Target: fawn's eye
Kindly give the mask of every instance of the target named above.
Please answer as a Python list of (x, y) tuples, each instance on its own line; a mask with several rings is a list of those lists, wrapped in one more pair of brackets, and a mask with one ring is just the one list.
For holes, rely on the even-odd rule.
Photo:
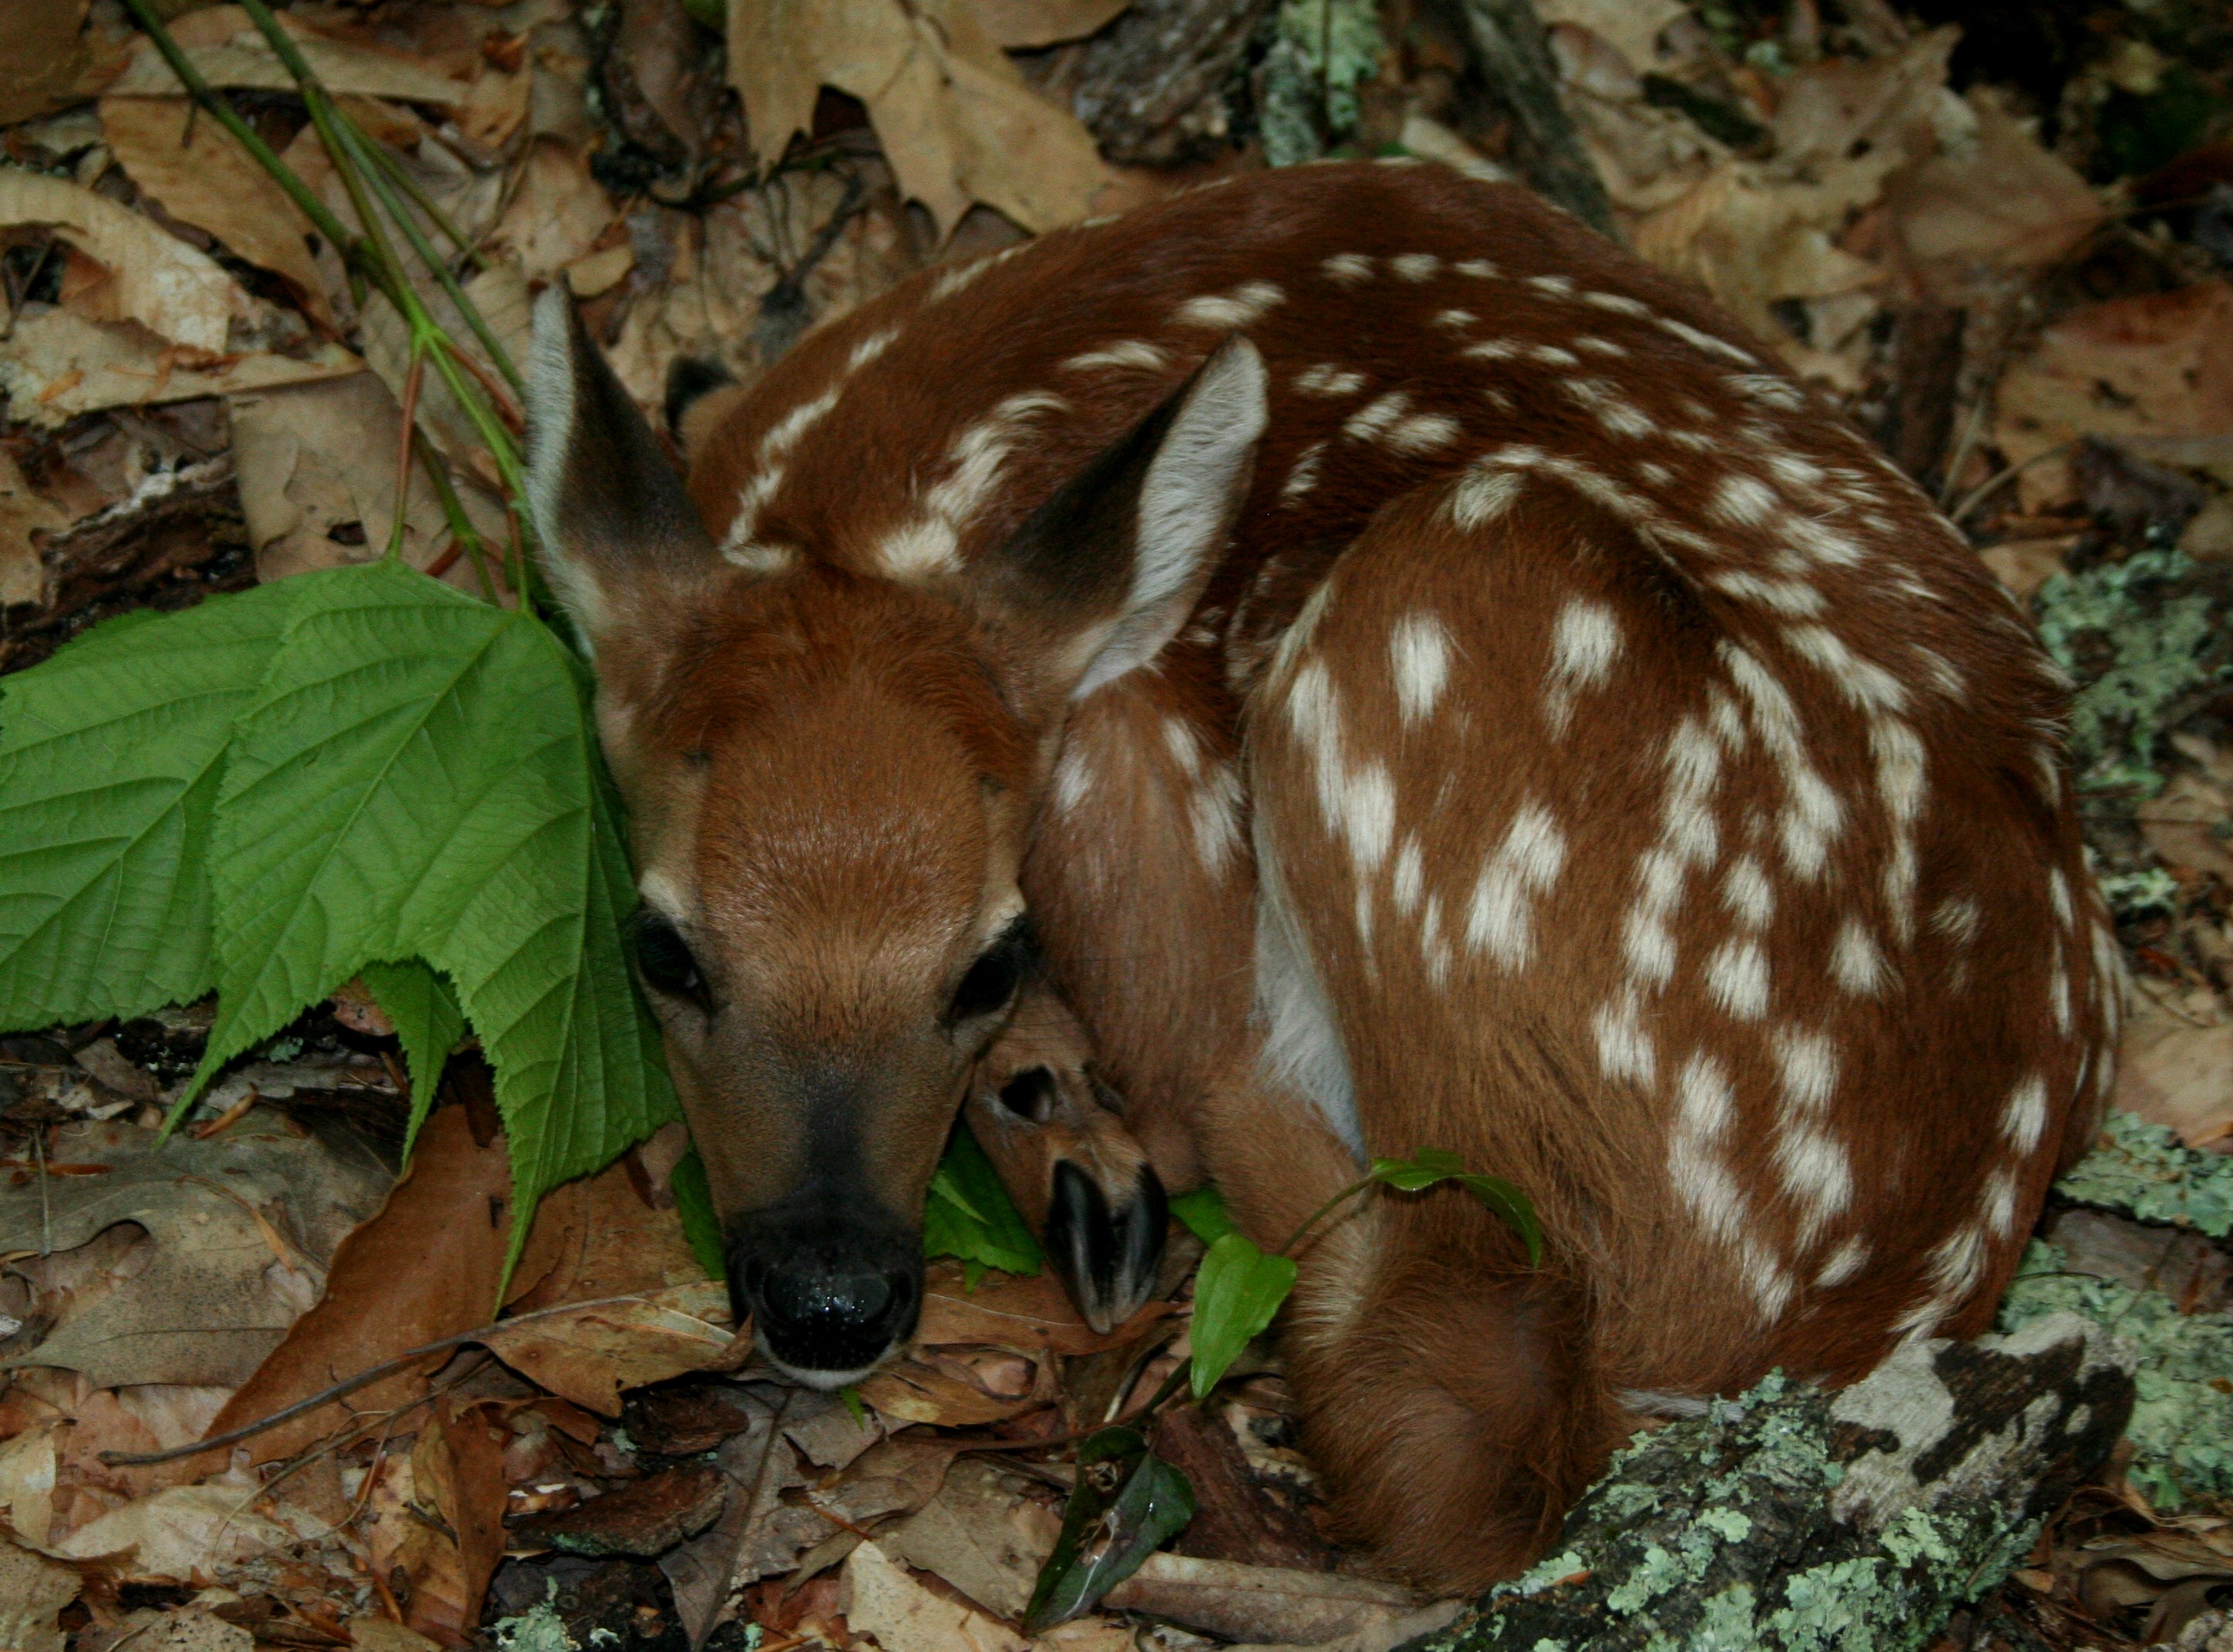
[(702, 1009), (708, 1006), (708, 996), (704, 978), (686, 941), (668, 920), (647, 908), (641, 908), (635, 926), (634, 947), (639, 969), (647, 985), (657, 992), (695, 1003)]
[(948, 1012), (948, 1020), (958, 1023), (983, 1016), (1004, 1008), (1013, 996), (1020, 982), (1029, 945), (1024, 920), (1019, 918), (973, 962), (956, 988)]

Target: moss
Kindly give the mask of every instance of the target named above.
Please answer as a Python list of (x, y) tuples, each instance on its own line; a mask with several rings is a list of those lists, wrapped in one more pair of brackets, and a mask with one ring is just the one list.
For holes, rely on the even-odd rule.
[(555, 1579), (550, 1582), (545, 1600), (513, 1616), (501, 1619), (492, 1627), (491, 1633), (499, 1652), (583, 1652), (580, 1644), (572, 1636), (555, 1604), (559, 1586)]
[(2158, 1509), (2196, 1506), (2233, 1514), (2233, 1315), (2183, 1315), (2169, 1297), (2156, 1291), (2135, 1291), (2112, 1280), (2064, 1272), (2063, 1253), (2048, 1243), (2033, 1242), (2002, 1305), (2001, 1328), (2012, 1330), (2049, 1312), (2073, 1311), (2101, 1324), (2134, 1350), (2136, 1400), (2126, 1435), (2135, 1451), (2126, 1477)]
[(2174, 549), (2143, 550), (2125, 561), (2050, 579), (2035, 598), (2041, 638), (2055, 660), (2083, 684), (2070, 704), (2069, 742), (2081, 788), (2098, 790), (2130, 790), (2152, 797), (2165, 784), (2153, 765), (2166, 714), (2186, 693), (2223, 674), (2223, 667), (2208, 660), (2215, 634), (2210, 597), (2176, 588), (2195, 571), (2192, 562)]
[(2056, 1192), (2074, 1202), (2125, 1212), (2142, 1220), (2174, 1224), (2220, 1238), (2233, 1233), (2233, 1157), (2187, 1148), (2169, 1128), (2144, 1122), (2128, 1113), (2113, 1110), (2107, 1116), (2096, 1148), (2056, 1186)]

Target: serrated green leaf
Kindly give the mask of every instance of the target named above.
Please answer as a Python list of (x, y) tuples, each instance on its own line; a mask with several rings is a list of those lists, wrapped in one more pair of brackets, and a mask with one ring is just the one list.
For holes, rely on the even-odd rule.
[(433, 1106), (447, 1057), (465, 1033), (464, 1016), (446, 981), (426, 964), (414, 959), (402, 963), (368, 963), (361, 972), (361, 979), (395, 1028), (411, 1083), (412, 1103), (404, 1146), (407, 1161), (419, 1128)]
[(1171, 1197), (1168, 1201), (1169, 1211), (1198, 1239), (1208, 1246), (1237, 1229), (1218, 1188), (1213, 1184), (1207, 1183), (1187, 1193)]
[(967, 1281), (973, 1288), (986, 1267), (1023, 1275), (1038, 1272), (1043, 1255), (1027, 1224), (1014, 1206), (991, 1162), (964, 1123), (954, 1129), (926, 1200), (924, 1238), (927, 1256), (954, 1257), (963, 1262)]
[[(486, 606), (407, 569), (379, 563), (297, 577), (296, 602), (260, 693), (241, 718), (215, 810), (214, 935), (221, 1009), (198, 1081), (373, 961), (417, 956), (448, 975), (494, 1066), (519, 1210), (525, 1214), (550, 1187), (597, 1168), (677, 1113), (650, 1023), (622, 965), (618, 925), (635, 898), (615, 816), (588, 731), (582, 681), (557, 640), (532, 617)], [(529, 1223), (512, 1226), (515, 1256)]]
[(137, 612), (100, 625), (41, 665), (10, 677), (0, 693), (0, 1024), (12, 1030), (107, 1016), (127, 1017), (199, 997), (214, 985), (208, 858), (215, 802), (234, 721), (254, 699), (299, 592), (285, 581), (166, 616)]
[(1191, 1387), (1196, 1401), (1206, 1398), (1251, 1339), (1264, 1331), (1292, 1291), (1298, 1272), (1296, 1262), (1284, 1256), (1267, 1255), (1244, 1235), (1235, 1231), (1221, 1238), (1208, 1248), (1197, 1274), (1191, 1331)]

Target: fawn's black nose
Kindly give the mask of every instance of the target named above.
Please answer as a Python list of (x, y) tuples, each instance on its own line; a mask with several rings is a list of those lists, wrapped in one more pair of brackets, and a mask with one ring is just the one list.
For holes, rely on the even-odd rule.
[(912, 1270), (861, 1272), (809, 1256), (794, 1256), (773, 1265), (742, 1256), (732, 1260), (731, 1278), (745, 1286), (739, 1311), (751, 1311), (767, 1353), (795, 1376), (816, 1386), (836, 1386), (852, 1380), (881, 1360), (915, 1326), (919, 1286)]

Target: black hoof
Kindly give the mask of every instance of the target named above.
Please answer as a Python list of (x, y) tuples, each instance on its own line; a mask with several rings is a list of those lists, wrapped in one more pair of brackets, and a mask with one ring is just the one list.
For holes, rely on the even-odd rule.
[(1045, 1235), (1045, 1250), (1084, 1317), (1095, 1331), (1104, 1334), (1127, 1321), (1149, 1299), (1155, 1288), (1164, 1247), (1169, 1212), (1164, 1188), (1152, 1167), (1143, 1166), (1131, 1193), (1114, 1213), (1100, 1185), (1072, 1162), (1057, 1163)]

